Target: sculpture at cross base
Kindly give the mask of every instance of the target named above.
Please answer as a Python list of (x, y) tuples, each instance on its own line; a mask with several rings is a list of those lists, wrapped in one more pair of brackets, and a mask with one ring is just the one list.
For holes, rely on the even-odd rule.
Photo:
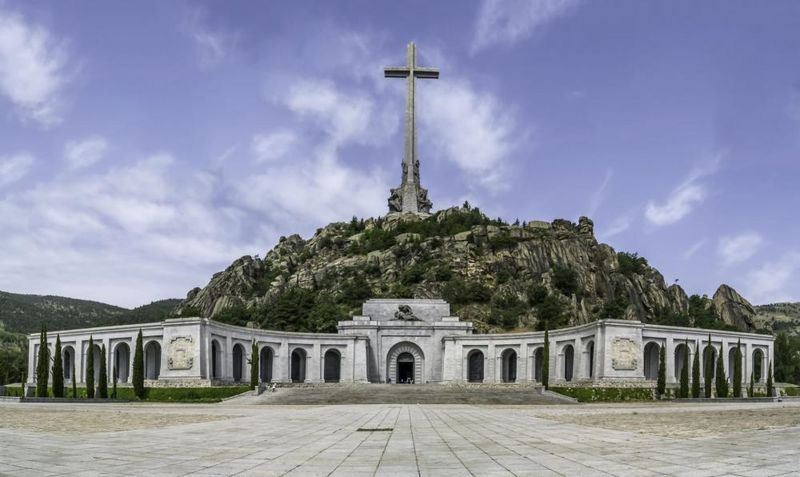
[(388, 204), (390, 213), (404, 213), (429, 214), (432, 206), (431, 202), (427, 196), (427, 190), (421, 187), (419, 169), (420, 163), (416, 156), (415, 101), (415, 82), (416, 78), (425, 79), (435, 79), (439, 78), (439, 71), (433, 68), (420, 67), (416, 66), (416, 50), (415, 45), (412, 41), (408, 46), (407, 53), (407, 66), (385, 68), (385, 77), (407, 79), (407, 96), (405, 120), (404, 151), (401, 186), (391, 189)]

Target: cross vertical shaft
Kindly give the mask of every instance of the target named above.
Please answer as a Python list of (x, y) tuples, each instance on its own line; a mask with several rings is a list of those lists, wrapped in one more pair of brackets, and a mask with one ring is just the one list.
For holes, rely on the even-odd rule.
[(433, 68), (417, 67), (416, 62), (416, 50), (415, 45), (412, 41), (407, 47), (407, 65), (402, 67), (386, 67), (385, 72), (385, 77), (396, 78), (407, 78), (407, 95), (405, 121), (403, 169), (401, 184), (399, 188), (393, 189), (389, 202), (390, 212), (429, 213), (432, 204), (427, 198), (427, 191), (421, 187), (419, 175), (419, 163), (416, 153), (415, 100), (415, 82), (416, 78), (425, 79), (438, 79), (439, 71)]

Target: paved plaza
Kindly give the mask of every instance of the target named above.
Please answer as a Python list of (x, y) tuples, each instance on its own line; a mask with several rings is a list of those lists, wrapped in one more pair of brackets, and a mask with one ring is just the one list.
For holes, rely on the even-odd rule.
[(337, 475), (341, 476), (376, 475), (612, 475), (621, 476), (674, 475), (710, 476), (723, 475), (789, 475), (800, 473), (800, 402), (759, 404), (686, 404), (662, 403), (562, 406), (371, 405), (314, 406), (117, 404), (113, 405), (0, 403), (0, 474), (7, 475)]

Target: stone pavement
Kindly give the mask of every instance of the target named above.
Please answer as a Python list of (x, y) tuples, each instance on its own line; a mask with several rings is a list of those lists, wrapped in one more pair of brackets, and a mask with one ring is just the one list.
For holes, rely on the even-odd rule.
[[(558, 422), (541, 416), (556, 413), (607, 411), (609, 407), (576, 406), (365, 405), (323, 406), (230, 406), (132, 405), (104, 405), (121, 413), (151, 413), (222, 414), (225, 419), (149, 429), (111, 432), (40, 432), (4, 428), (0, 422), (0, 475), (27, 475), (76, 474), (87, 475), (335, 475), (339, 476), (406, 475), (448, 476), (453, 475), (605, 475), (628, 476), (667, 475), (713, 476), (718, 475), (790, 475), (800, 473), (800, 427), (753, 431), (713, 437), (680, 439), (623, 431), (608, 430)], [(85, 409), (89, 405), (0, 403), (4, 407), (13, 406), (14, 411), (40, 416), (42, 410)], [(672, 404), (660, 405), (640, 404), (610, 407), (617, 412), (663, 412), (668, 405), (678, 409), (690, 405)], [(743, 405), (728, 408), (732, 420)]]

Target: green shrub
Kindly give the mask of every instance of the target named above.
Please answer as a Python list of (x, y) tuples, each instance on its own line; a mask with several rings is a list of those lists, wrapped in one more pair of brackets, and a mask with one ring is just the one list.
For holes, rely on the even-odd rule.
[(578, 275), (576, 271), (569, 267), (555, 266), (554, 265), (552, 279), (553, 286), (566, 296), (569, 297), (574, 294), (577, 294), (579, 290)]
[(549, 387), (552, 391), (575, 398), (580, 402), (617, 401), (652, 400), (654, 395), (651, 388), (619, 388), (611, 387), (605, 388), (583, 387)]
[(790, 396), (800, 396), (800, 387), (787, 387), (783, 388), (785, 395)]
[(5, 389), (5, 396), (14, 397), (23, 397), (23, 387), (21, 386), (7, 386), (3, 389)]
[(637, 253), (620, 252), (616, 254), (619, 266), (619, 271), (624, 275), (630, 277), (636, 274), (643, 274), (648, 266), (648, 261), (643, 257), (639, 257)]

